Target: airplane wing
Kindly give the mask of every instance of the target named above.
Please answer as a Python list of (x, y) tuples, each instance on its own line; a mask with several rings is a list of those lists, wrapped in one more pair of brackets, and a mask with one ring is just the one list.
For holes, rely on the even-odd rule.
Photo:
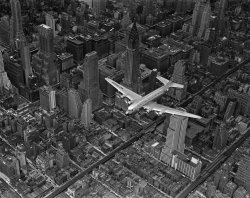
[(180, 110), (172, 108), (159, 104), (155, 102), (150, 102), (143, 106), (144, 108), (151, 111), (152, 110), (163, 113), (167, 113), (171, 114), (176, 115), (187, 117), (199, 119), (203, 118), (197, 115), (193, 114)]
[(155, 77), (165, 85), (167, 85), (169, 82), (169, 87), (182, 88), (184, 88), (184, 86), (180, 84), (172, 82), (171, 81), (164, 78), (160, 76)]
[(116, 82), (108, 78), (106, 78), (104, 79), (108, 82), (120, 92), (126, 97), (130, 99), (132, 101), (140, 98), (143, 97), (138, 94), (132, 91)]

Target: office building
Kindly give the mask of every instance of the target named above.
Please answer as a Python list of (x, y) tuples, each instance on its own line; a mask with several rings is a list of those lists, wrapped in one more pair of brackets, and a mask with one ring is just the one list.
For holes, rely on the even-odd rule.
[(16, 149), (15, 150), (15, 155), (19, 162), (20, 168), (25, 175), (26, 175), (28, 170), (27, 171), (28, 166), (27, 168), (26, 152), (24, 146), (25, 145), (17, 145)]
[(31, 58), (30, 49), (28, 44), (26, 40), (27, 39), (25, 39), (20, 42), (20, 49), (21, 61), (24, 72), (25, 84), (28, 88), (29, 86), (29, 82), (30, 82), (29, 78), (32, 74), (31, 62)]
[(157, 69), (155, 69), (151, 70), (151, 71), (149, 79), (149, 92), (151, 92), (155, 90), (156, 86), (157, 78), (156, 78), (158, 74), (158, 73)]
[(176, 13), (176, 14), (180, 14), (181, 15), (185, 14), (187, 10), (187, 6), (188, 0), (177, 0)]
[(139, 91), (140, 77), (140, 73), (139, 66), (140, 62), (139, 53), (139, 34), (137, 29), (136, 22), (134, 22), (131, 30), (129, 33), (128, 37), (126, 53), (126, 66), (124, 69), (124, 75), (123, 84), (127, 87), (134, 91), (134, 92), (138, 92)]
[(99, 65), (100, 79), (99, 78), (100, 86), (100, 90), (102, 91), (103, 95), (103, 99), (106, 103), (110, 104), (114, 101), (111, 100), (114, 98), (116, 91), (113, 86), (104, 79), (107, 77), (119, 83), (122, 82), (123, 76), (124, 78), (124, 73), (121, 71), (119, 71), (113, 67), (109, 66), (111, 65), (104, 64), (103, 65)]
[(92, 118), (92, 103), (91, 99), (87, 99), (84, 103), (82, 108), (81, 117), (81, 122), (84, 126), (85, 128), (89, 128), (90, 126), (90, 125)]
[(56, 22), (55, 18), (53, 17), (54, 16), (48, 13), (46, 13), (45, 17), (46, 25), (50, 27), (51, 28), (53, 32), (53, 36), (55, 37), (56, 35), (56, 28), (55, 24)]
[(174, 169), (179, 171), (185, 175), (193, 181), (198, 177), (201, 171), (202, 163), (200, 160), (193, 157), (189, 157), (178, 151), (174, 150), (172, 154), (173, 154), (172, 164), (171, 165)]
[(184, 85), (184, 88), (181, 89), (177, 88), (170, 88), (168, 93), (170, 96), (178, 101), (181, 101), (186, 98), (187, 90), (187, 81), (185, 76), (186, 62), (183, 60), (179, 60), (179, 61), (175, 63), (174, 67), (174, 71), (172, 77), (171, 76), (171, 81), (176, 83)]
[(73, 38), (67, 38), (67, 46), (66, 48), (67, 52), (73, 54), (73, 60), (78, 64), (82, 63), (84, 58), (84, 45), (83, 41)]
[(56, 152), (56, 160), (57, 164), (61, 169), (67, 166), (68, 166), (69, 162), (69, 156), (67, 152), (62, 148), (62, 146), (58, 148)]
[(101, 98), (101, 94), (99, 86), (99, 76), (98, 61), (98, 57), (96, 52), (94, 50), (93, 52), (86, 54), (85, 60), (83, 65), (81, 66), (80, 70), (82, 71), (83, 75), (83, 79), (80, 84), (79, 86), (79, 90), (81, 90), (83, 94), (85, 99), (91, 99), (92, 103), (93, 110), (96, 110), (99, 106)]
[(237, 106), (237, 101), (230, 101), (227, 106), (224, 116), (224, 121), (228, 120), (232, 115), (233, 117), (236, 110)]
[(76, 90), (72, 88), (70, 90), (69, 88), (68, 95), (68, 112), (70, 117), (75, 119), (79, 119), (81, 114), (82, 108), (82, 103), (79, 92)]
[(43, 24), (38, 27), (39, 41), (39, 49), (38, 53), (33, 56), (33, 68), (35, 73), (39, 78), (42, 84), (51, 85), (53, 85), (57, 83), (59, 79), (59, 73), (57, 69), (56, 61), (56, 54), (54, 53), (53, 44), (54, 39), (53, 32), (53, 30), (48, 26)]
[(227, 9), (228, 0), (220, 0), (219, 2), (219, 6), (217, 15), (216, 26), (216, 37), (221, 36), (225, 33), (225, 21), (226, 23), (225, 15), (226, 7)]
[(243, 186), (249, 193), (250, 189), (250, 156), (248, 155), (246, 156), (244, 156), (240, 162), (236, 177), (235, 176), (235, 181), (238, 185)]
[(56, 103), (59, 108), (65, 112), (68, 113), (68, 105), (69, 107), (68, 102), (69, 102), (68, 99), (68, 93), (67, 89), (63, 89), (61, 90), (56, 92)]
[(4, 65), (2, 53), (0, 50), (0, 95), (5, 94), (5, 91), (10, 91), (12, 87), (11, 83), (7, 75), (7, 74), (4, 69)]
[(44, 86), (39, 89), (40, 102), (40, 106), (45, 110), (49, 112), (56, 108), (56, 101), (55, 90), (50, 86)]
[(214, 100), (217, 105), (219, 105), (220, 109), (220, 112), (224, 111), (225, 108), (228, 100), (228, 96), (225, 94), (219, 91), (216, 91), (214, 96)]
[(67, 34), (65, 33), (69, 33), (71, 30), (71, 20), (69, 15), (65, 12), (64, 11), (61, 15), (61, 32)]
[(8, 75), (9, 79), (15, 87), (19, 88), (19, 87), (25, 83), (24, 74), (22, 66), (15, 60), (7, 60), (6, 63), (6, 71)]
[(228, 138), (228, 132), (226, 127), (224, 123), (221, 123), (220, 126), (217, 127), (215, 131), (214, 139), (213, 144), (213, 149), (217, 150), (221, 150), (224, 149), (227, 144)]
[(206, 31), (210, 24), (211, 10), (210, 2), (205, 0), (201, 0), (196, 2), (195, 7), (193, 11), (192, 20), (189, 32), (194, 36), (197, 36), (201, 38), (204, 36), (204, 32)]
[(5, 47), (9, 47), (10, 45), (10, 38), (11, 40), (10, 35), (11, 37), (10, 28), (10, 18), (8, 16), (4, 16), (0, 18), (0, 44)]
[(13, 38), (10, 38), (14, 40), (14, 43), (16, 43), (16, 42), (20, 37), (20, 35), (23, 35), (23, 28), (22, 23), (21, 8), (20, 1), (18, 0), (11, 0), (10, 3), (11, 7), (12, 21), (13, 28), (12, 31), (13, 31), (12, 34)]
[(226, 72), (229, 66), (229, 59), (225, 57), (209, 56), (208, 61), (208, 69), (213, 75), (218, 76), (225, 72), (225, 70)]
[(106, 10), (106, 6), (107, 0), (92, 0), (92, 6), (91, 6), (94, 13), (98, 18), (102, 12)]
[(171, 115), (170, 117), (169, 124), (167, 129), (167, 133), (166, 140), (164, 147), (163, 147), (160, 159), (164, 162), (170, 165), (171, 165), (172, 159), (173, 154), (171, 153), (175, 150), (181, 153), (183, 153), (184, 152), (186, 131), (187, 130), (188, 118), (186, 117)]
[(203, 11), (200, 25), (197, 36), (200, 38), (203, 38), (204, 37), (206, 32), (210, 25), (210, 20), (212, 13), (210, 4), (210, 0), (209, 2), (208, 0)]
[(74, 67), (73, 58), (73, 54), (67, 53), (62, 53), (62, 54), (57, 56), (59, 63), (59, 69), (60, 73), (65, 71), (68, 70), (72, 69)]

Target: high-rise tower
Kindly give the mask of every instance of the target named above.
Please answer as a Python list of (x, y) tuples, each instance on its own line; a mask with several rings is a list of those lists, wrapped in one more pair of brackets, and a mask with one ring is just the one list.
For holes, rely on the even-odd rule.
[(185, 143), (185, 139), (188, 122), (188, 118), (186, 117), (179, 116), (175, 115), (171, 115), (170, 118), (168, 125), (169, 124), (167, 131), (166, 141), (164, 146), (162, 150), (161, 156), (161, 160), (168, 164), (171, 164), (172, 159), (173, 155), (172, 153), (174, 150), (180, 152), (180, 153), (184, 153)]
[(21, 13), (21, 8), (20, 1), (18, 0), (10, 0), (11, 10), (12, 15), (13, 29), (13, 34), (14, 40), (18, 39), (20, 36), (20, 34), (23, 34), (22, 20)]
[(211, 15), (212, 11), (211, 13), (211, 6), (209, 1), (208, 1), (205, 6), (202, 15), (200, 26), (198, 31), (198, 35), (196, 35), (200, 38), (204, 38), (202, 37), (204, 36), (207, 29), (209, 28)]
[(225, 25), (225, 13), (228, 1), (229, 0), (220, 0), (218, 13), (217, 17), (216, 32), (216, 36), (219, 36), (223, 34), (223, 32)]
[[(207, 21), (208, 17), (207, 16), (211, 13), (211, 9), (210, 7), (210, 13), (209, 11), (210, 2), (209, 4), (208, 0), (206, 4), (206, 0), (200, 0), (196, 2), (195, 7), (193, 11), (192, 20), (190, 28), (190, 32), (193, 36), (197, 36), (197, 35), (199, 31), (201, 26), (204, 27), (204, 25), (202, 23)], [(205, 28), (207, 25), (208, 24), (205, 24)]]
[(34, 63), (34, 70), (37, 76), (39, 77), (43, 84), (50, 85), (56, 84), (58, 81), (58, 74), (56, 62), (55, 63), (56, 58), (56, 54), (54, 53), (53, 46), (53, 37), (54, 39), (53, 30), (48, 26), (43, 24), (38, 27), (39, 37), (39, 49), (38, 53), (34, 55), (33, 59)]
[(106, 8), (106, 0), (92, 0), (92, 4), (93, 12), (97, 15), (95, 16), (99, 16), (103, 10), (104, 11)]
[(95, 110), (98, 108), (100, 101), (100, 97), (101, 97), (100, 93), (99, 82), (99, 76), (98, 61), (98, 57), (97, 52), (93, 51), (93, 52), (86, 54), (85, 59), (83, 66), (79, 69), (82, 70), (83, 76), (83, 81), (80, 83), (79, 88), (81, 91), (82, 89), (85, 99), (91, 99), (92, 103), (92, 107), (94, 111)]
[(11, 42), (13, 46), (11, 47), (17, 48), (20, 52), (21, 60), (25, 75), (25, 82), (27, 86), (28, 84), (28, 78), (30, 74), (32, 74), (31, 70), (31, 66), (30, 61), (31, 61), (30, 56), (30, 50), (23, 31), (22, 21), (21, 10), (20, 1), (18, 0), (10, 0), (12, 16), (11, 20), (12, 26), (11, 31)]
[(128, 39), (127, 47), (126, 52), (126, 68), (124, 68), (125, 75), (123, 80), (123, 84), (134, 91), (134, 92), (138, 92), (140, 79), (139, 67), (139, 34), (137, 28), (135, 20), (134, 22), (131, 31), (129, 32)]
[(174, 66), (174, 70), (173, 74), (171, 78), (171, 81), (176, 83), (184, 85), (185, 86), (181, 89), (177, 88), (170, 88), (168, 94), (175, 99), (179, 101), (180, 101), (186, 98), (187, 90), (187, 81), (185, 76), (186, 64), (184, 60), (180, 60), (176, 62)]

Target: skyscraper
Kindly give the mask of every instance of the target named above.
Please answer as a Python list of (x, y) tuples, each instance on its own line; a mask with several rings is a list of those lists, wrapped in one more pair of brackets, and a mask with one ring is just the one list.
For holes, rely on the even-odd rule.
[(138, 92), (139, 86), (139, 79), (140, 75), (139, 70), (139, 45), (139, 34), (137, 28), (135, 20), (134, 22), (131, 31), (129, 32), (128, 39), (127, 47), (126, 52), (126, 66), (124, 69), (125, 74), (124, 75), (123, 84), (127, 87), (133, 90), (134, 92)]
[(204, 35), (203, 34), (206, 30), (205, 28), (209, 27), (210, 18), (211, 14), (211, 9), (209, 1), (206, 2), (206, 0), (200, 0), (196, 2), (195, 7), (193, 11), (192, 20), (189, 32), (194, 36), (197, 36), (200, 30), (200, 35)]
[(79, 92), (78, 91), (74, 89), (70, 89), (68, 92), (68, 109), (69, 115), (71, 118), (78, 119), (80, 118), (82, 107), (82, 103)]
[(55, 84), (57, 83), (59, 79), (56, 62), (55, 63), (56, 58), (56, 54), (54, 53), (53, 46), (53, 42), (54, 38), (53, 31), (49, 26), (43, 24), (38, 27), (39, 37), (39, 49), (38, 53), (34, 55), (33, 60), (34, 66), (33, 66), (35, 74), (39, 77), (42, 84), (51, 85)]
[(225, 27), (225, 13), (228, 1), (229, 0), (220, 0), (218, 13), (217, 17), (216, 32), (216, 36), (219, 36), (223, 34), (224, 33), (223, 31)]
[(104, 12), (106, 8), (106, 5), (107, 1), (105, 0), (92, 0), (92, 8), (95, 15), (96, 13), (96, 16), (99, 16), (103, 10)]
[(198, 31), (198, 35), (196, 35), (200, 38), (203, 38), (205, 34), (207, 29), (209, 28), (211, 15), (212, 11), (211, 10), (210, 0), (209, 2), (208, 0), (204, 8), (204, 12), (203, 10), (200, 26)]
[(236, 177), (235, 176), (235, 181), (238, 185), (243, 186), (249, 193), (250, 189), (250, 156), (248, 155), (244, 157), (243, 158), (240, 162)]
[(83, 91), (84, 97), (87, 99), (91, 99), (92, 103), (93, 110), (97, 109), (99, 106), (101, 94), (100, 96), (99, 79), (98, 59), (97, 52), (94, 51), (85, 55), (85, 61), (83, 65), (80, 69), (82, 71), (83, 75), (83, 79), (80, 84), (79, 87), (79, 89)]
[(12, 16), (11, 21), (12, 25), (11, 30), (11, 42), (13, 46), (12, 47), (19, 49), (21, 58), (22, 66), (24, 70), (25, 74), (25, 84), (28, 85), (28, 78), (30, 74), (32, 74), (31, 70), (31, 66), (30, 61), (31, 61), (30, 56), (30, 50), (23, 31), (22, 21), (21, 10), (20, 1), (18, 0), (12, 0), (10, 1), (11, 7)]
[(184, 88), (181, 89), (177, 88), (170, 88), (168, 94), (175, 99), (179, 101), (180, 101), (186, 98), (187, 90), (187, 81), (185, 75), (186, 64), (184, 60), (179, 60), (179, 61), (175, 63), (174, 67), (174, 71), (171, 80), (176, 83), (184, 85)]
[(171, 115), (170, 118), (169, 126), (167, 130), (166, 142), (162, 150), (161, 156), (161, 160), (168, 164), (171, 164), (173, 155), (172, 152), (175, 150), (181, 153), (184, 153), (184, 149), (185, 145), (184, 143), (185, 139), (187, 126), (188, 122), (188, 118), (186, 117), (179, 116), (175, 115)]
[(51, 27), (53, 31), (53, 35), (56, 36), (55, 25), (55, 19), (51, 14), (47, 13), (45, 17), (46, 23), (46, 25), (50, 27), (50, 29)]
[(4, 69), (4, 65), (2, 53), (0, 50), (0, 95), (4, 94), (4, 90), (10, 90), (12, 86), (10, 81), (7, 75), (7, 74)]
[(47, 87), (48, 86), (45, 86), (41, 87), (39, 91), (40, 101), (40, 106), (47, 111), (49, 111), (49, 112), (55, 108), (56, 106), (55, 90), (53, 90), (53, 88), (51, 86)]
[(228, 133), (226, 127), (224, 123), (221, 124), (221, 125), (216, 128), (213, 144), (213, 149), (220, 150), (224, 149), (227, 143), (228, 137)]
[(21, 8), (20, 1), (18, 0), (10, 0), (11, 9), (13, 24), (13, 34), (14, 40), (18, 39), (21, 33), (22, 34), (23, 34), (22, 19), (21, 12)]
[(84, 126), (85, 128), (89, 128), (92, 116), (92, 103), (91, 99), (87, 99), (84, 103), (82, 108), (81, 117), (81, 122)]
[(20, 53), (22, 66), (24, 70), (25, 78), (25, 82), (26, 86), (29, 86), (29, 76), (32, 75), (31, 60), (30, 49), (28, 44), (26, 40), (27, 39), (24, 39), (20, 41)]

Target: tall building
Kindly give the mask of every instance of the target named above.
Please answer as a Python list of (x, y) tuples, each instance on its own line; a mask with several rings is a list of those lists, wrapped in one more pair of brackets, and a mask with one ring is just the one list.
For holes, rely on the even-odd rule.
[(186, 98), (187, 90), (187, 81), (185, 76), (186, 62), (183, 60), (179, 60), (179, 61), (175, 63), (174, 67), (174, 71), (172, 76), (171, 81), (176, 83), (184, 85), (184, 88), (181, 89), (177, 88), (170, 88), (168, 94), (175, 99), (179, 101), (180, 101)]
[(81, 117), (81, 122), (84, 126), (85, 128), (89, 128), (92, 116), (92, 103), (91, 99), (87, 99), (84, 103), (82, 108)]
[(243, 158), (240, 162), (236, 177), (235, 176), (235, 181), (239, 186), (243, 186), (249, 193), (250, 191), (250, 157), (249, 155), (244, 157)]
[(21, 12), (21, 8), (20, 1), (18, 0), (10, 0), (11, 10), (12, 15), (13, 29), (13, 38), (14, 40), (19, 39), (21, 33), (22, 34), (23, 34), (22, 19)]
[(43, 24), (38, 27), (39, 37), (39, 49), (38, 53), (34, 55), (33, 60), (33, 67), (35, 74), (39, 77), (42, 84), (50, 85), (54, 85), (58, 82), (59, 78), (56, 62), (56, 55), (54, 52), (53, 45), (54, 37), (52, 28), (46, 25)]
[(47, 87), (49, 86), (45, 86), (41, 87), (39, 91), (40, 101), (40, 106), (44, 109), (49, 112), (52, 110), (56, 108), (56, 102), (55, 91), (51, 86)]
[(223, 34), (224, 33), (223, 29), (224, 31), (225, 25), (225, 13), (228, 1), (229, 0), (220, 0), (218, 13), (217, 17), (216, 32), (216, 36), (219, 36)]
[(26, 152), (23, 145), (19, 145), (16, 147), (15, 154), (17, 159), (18, 159), (20, 167), (25, 175), (26, 173), (27, 175), (27, 165), (26, 156)]
[(25, 82), (26, 86), (29, 86), (29, 78), (32, 74), (31, 62), (31, 58), (30, 49), (28, 44), (26, 40), (27, 39), (23, 39), (20, 43), (20, 51), (21, 61), (24, 72)]
[(60, 168), (64, 168), (64, 167), (68, 166), (69, 162), (69, 157), (68, 153), (64, 150), (62, 146), (58, 148), (56, 152), (56, 160), (57, 164)]
[(139, 34), (137, 29), (136, 22), (134, 22), (131, 30), (130, 31), (128, 36), (128, 40), (126, 52), (126, 68), (124, 68), (124, 75), (123, 84), (127, 87), (131, 89), (135, 92), (138, 92), (139, 86), (140, 75), (139, 64), (140, 63), (139, 56)]
[(171, 165), (173, 154), (171, 153), (175, 150), (181, 153), (184, 153), (186, 131), (188, 122), (188, 118), (186, 117), (179, 116), (175, 115), (171, 115), (170, 118), (169, 127), (168, 125), (166, 140), (165, 144), (162, 150), (161, 156), (161, 160), (170, 165)]
[[(10, 27), (10, 18), (8, 16), (4, 16), (0, 18), (0, 44), (5, 47), (9, 47), (10, 45), (11, 36)], [(13, 39), (12, 40), (13, 42)]]
[(0, 50), (0, 95), (4, 94), (4, 90), (8, 90), (7, 91), (11, 89), (12, 86), (10, 81), (7, 75), (7, 74), (4, 69), (4, 65), (2, 53)]
[(203, 11), (200, 25), (198, 32), (198, 35), (196, 35), (200, 38), (203, 38), (204, 37), (207, 30), (209, 28), (211, 16), (212, 13), (211, 8), (210, 1), (207, 1), (207, 2)]
[(78, 91), (74, 89), (70, 89), (68, 92), (68, 109), (69, 115), (70, 117), (75, 119), (79, 119), (81, 115), (82, 105), (82, 103), (79, 92)]
[(176, 13), (179, 14), (185, 14), (187, 10), (187, 0), (177, 0)]
[(204, 36), (204, 34), (209, 26), (211, 14), (211, 9), (209, 1), (206, 2), (206, 0), (201, 0), (196, 2), (195, 7), (193, 11), (192, 20), (189, 32), (194, 36), (200, 36), (198, 37)]
[(51, 29), (52, 27), (54, 38), (56, 35), (55, 27), (56, 29), (55, 22), (56, 22), (55, 19), (51, 14), (47, 13), (45, 17), (46, 25), (50, 27)]
[(180, 171), (182, 173), (188, 177), (193, 181), (199, 176), (201, 170), (202, 164), (202, 163), (200, 160), (193, 157), (191, 157), (191, 158), (187, 156), (182, 153), (175, 150), (173, 152), (173, 157), (171, 166), (176, 170)]
[(101, 94), (100, 95), (99, 80), (99, 76), (98, 61), (98, 57), (97, 52), (93, 51), (93, 52), (86, 54), (85, 61), (83, 65), (80, 69), (82, 71), (83, 75), (83, 79), (80, 84), (79, 87), (80, 90), (83, 91), (84, 97), (87, 99), (91, 99), (92, 103), (93, 110), (95, 110), (99, 107)]
[(106, 7), (106, 5), (107, 1), (105, 0), (92, 0), (92, 8), (95, 15), (98, 16), (102, 13), (101, 12), (105, 11)]
[(62, 30), (60, 30), (64, 33), (66, 33), (70, 32), (71, 25), (70, 18), (69, 14), (68, 14), (65, 12), (63, 12), (61, 16), (61, 26)]
[(228, 133), (226, 127), (224, 123), (221, 124), (221, 125), (216, 128), (213, 144), (213, 149), (220, 150), (224, 149), (227, 143), (228, 137)]
[(30, 74), (32, 74), (31, 70), (31, 66), (30, 61), (31, 61), (30, 56), (30, 50), (23, 31), (22, 20), (21, 12), (21, 8), (20, 1), (18, 0), (12, 0), (10, 1), (11, 7), (12, 17), (11, 21), (12, 25), (11, 30), (11, 37), (13, 37), (9, 39), (11, 40), (13, 46), (12, 47), (19, 49), (21, 58), (22, 66), (24, 71), (25, 79), (25, 83), (27, 87), (28, 85), (28, 79)]

